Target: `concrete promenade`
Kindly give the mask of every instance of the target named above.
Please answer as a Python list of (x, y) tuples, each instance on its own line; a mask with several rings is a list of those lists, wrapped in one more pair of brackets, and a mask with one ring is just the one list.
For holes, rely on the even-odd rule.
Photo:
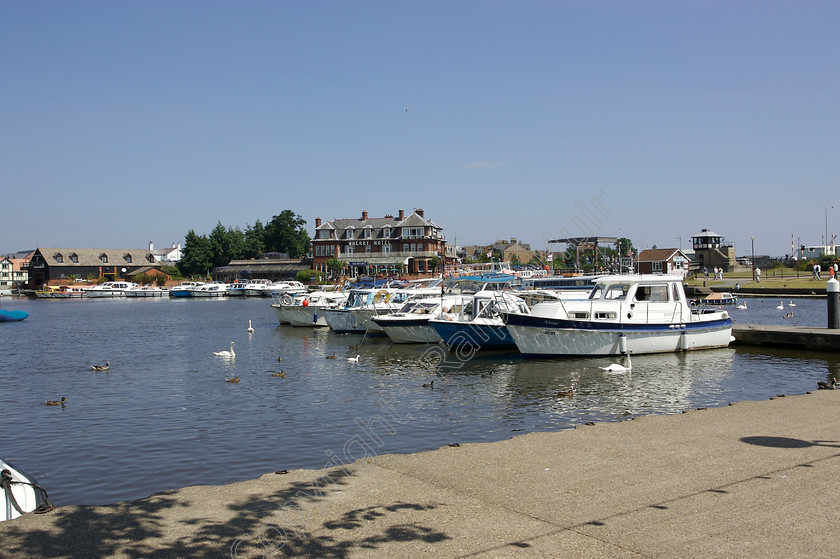
[(258, 479), (220, 487), (196, 486), (159, 494), (141, 500), (99, 507), (63, 507), (51, 513), (0, 523), (0, 558), (213, 558), (232, 557), (391, 558), (581, 557), (585, 558), (840, 557), (840, 391), (823, 391), (622, 422), (580, 426), (570, 431), (524, 435), (498, 443), (461, 445), (418, 454), (370, 456), (347, 467), (268, 474)]

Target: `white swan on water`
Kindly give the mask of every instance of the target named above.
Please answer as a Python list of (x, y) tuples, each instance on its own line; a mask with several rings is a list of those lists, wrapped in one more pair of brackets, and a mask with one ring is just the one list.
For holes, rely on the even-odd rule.
[(212, 352), (216, 356), (230, 358), (235, 358), (234, 346), (234, 342), (232, 341), (230, 345), (230, 351), (225, 350), (217, 352)]
[(360, 358), (360, 355), (357, 354), (355, 357), (349, 357), (347, 358), (348, 362), (354, 363), (358, 363)]
[(782, 300), (778, 306), (776, 306), (777, 311), (778, 310), (784, 310), (784, 303)]
[(737, 309), (742, 310), (748, 310), (747, 302), (745, 300), (745, 302), (737, 306)]
[(606, 367), (600, 367), (600, 369), (610, 372), (627, 372), (632, 370), (632, 365), (630, 355), (628, 352), (626, 355), (627, 366), (619, 365), (621, 364), (614, 363)]
[(250, 318), (249, 320), (248, 333), (252, 333), (254, 332), (254, 328), (252, 326), (252, 322)]

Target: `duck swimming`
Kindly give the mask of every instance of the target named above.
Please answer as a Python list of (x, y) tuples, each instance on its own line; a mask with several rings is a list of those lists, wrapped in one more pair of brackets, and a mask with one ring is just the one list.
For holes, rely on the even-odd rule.
[(64, 406), (66, 401), (67, 401), (66, 397), (61, 397), (60, 401), (50, 400), (46, 401), (45, 404), (49, 406)]
[(89, 368), (94, 371), (108, 371), (110, 366), (110, 362), (107, 362), (103, 365), (93, 365)]
[(239, 381), (240, 380), (238, 376), (234, 376), (236, 377), (226, 379), (226, 382), (231, 383), (238, 383)]
[(817, 381), (818, 389), (828, 389), (832, 390), (836, 389), (836, 385), (837, 381), (835, 378), (832, 378), (830, 384), (829, 382)]

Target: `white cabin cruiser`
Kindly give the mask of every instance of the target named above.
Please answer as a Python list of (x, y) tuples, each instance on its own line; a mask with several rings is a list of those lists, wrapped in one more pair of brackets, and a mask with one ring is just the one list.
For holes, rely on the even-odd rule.
[(658, 275), (611, 275), (597, 279), (595, 287), (587, 300), (564, 300), (542, 303), (533, 306), (529, 314), (511, 312), (505, 314), (507, 328), (524, 357), (546, 357), (659, 353), (711, 348), (727, 347), (732, 339), (732, 322), (727, 311), (698, 310), (689, 305), (682, 286), (683, 277)]
[(125, 292), (130, 289), (140, 288), (137, 283), (122, 281), (109, 281), (89, 288), (85, 288), (85, 293), (87, 297), (121, 297), (125, 296)]
[(288, 293), (273, 296), (274, 301), (271, 306), (281, 323), (288, 323), (294, 326), (312, 326), (327, 327), (328, 325), (324, 317), (324, 310), (337, 308), (344, 305), (347, 300), (347, 294), (333, 291), (315, 291), (304, 295), (293, 296)]
[(214, 281), (194, 288), (190, 292), (190, 297), (203, 298), (215, 298), (227, 296), (228, 284)]

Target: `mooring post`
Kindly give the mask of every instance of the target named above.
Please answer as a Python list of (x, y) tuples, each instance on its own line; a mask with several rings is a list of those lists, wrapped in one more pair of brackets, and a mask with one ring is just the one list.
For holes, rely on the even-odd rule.
[(828, 329), (836, 329), (840, 328), (840, 283), (836, 278), (828, 279), (826, 288), (827, 296), (828, 320)]

